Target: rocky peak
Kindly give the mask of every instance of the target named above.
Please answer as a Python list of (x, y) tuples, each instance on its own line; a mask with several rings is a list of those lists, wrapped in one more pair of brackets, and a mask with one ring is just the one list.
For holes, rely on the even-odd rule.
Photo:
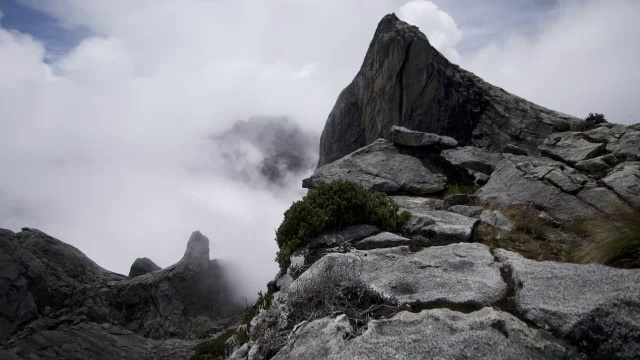
[(380, 138), (390, 140), (391, 126), (398, 125), (413, 130), (453, 137), (463, 145), (471, 145), (498, 151), (511, 143), (531, 153), (537, 153), (537, 148), (552, 131), (553, 124), (563, 122), (577, 125), (582, 121), (574, 117), (541, 107), (487, 83), (473, 74), (451, 63), (431, 45), (425, 35), (416, 27), (403, 22), (393, 14), (389, 14), (380, 21), (361, 68), (352, 83), (343, 90), (329, 116), (321, 137), (319, 167), (332, 162)]
[[(76, 248), (38, 230), (26, 228), (17, 234), (0, 228), (0, 323), (0, 359), (39, 358), (115, 358), (128, 359), (151, 358), (186, 358), (198, 341), (190, 340), (221, 328), (220, 322), (236, 312), (227, 278), (217, 261), (209, 259), (209, 239), (197, 231), (191, 235), (183, 258), (172, 266), (161, 269), (146, 257), (135, 261), (129, 278), (103, 269)], [(175, 337), (169, 344), (154, 339)]]
[(208, 266), (209, 260), (209, 239), (198, 231), (194, 231), (191, 235), (188, 241), (187, 248), (183, 257), (178, 264), (183, 264), (197, 268), (202, 268)]
[(129, 273), (129, 277), (132, 278), (146, 274), (161, 269), (158, 265), (157, 265), (151, 260), (145, 257), (146, 258), (137, 258), (132, 265)]

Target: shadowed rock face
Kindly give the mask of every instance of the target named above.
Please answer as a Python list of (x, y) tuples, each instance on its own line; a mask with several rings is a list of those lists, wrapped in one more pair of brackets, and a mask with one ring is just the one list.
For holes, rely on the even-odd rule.
[(541, 107), (485, 82), (473, 74), (451, 63), (431, 45), (425, 36), (415, 27), (401, 21), (393, 13), (384, 17), (379, 24), (359, 72), (351, 84), (342, 91), (327, 121), (321, 137), (318, 167), (328, 164), (380, 138), (390, 139), (390, 128), (395, 125), (403, 126), (409, 129), (453, 137), (463, 145), (472, 145), (498, 151), (509, 144), (514, 144), (532, 153), (537, 153), (536, 149), (552, 131), (552, 124), (559, 122), (579, 123), (579, 119)]
[(129, 277), (132, 278), (162, 269), (151, 260), (147, 258), (139, 258), (134, 261), (130, 269)]
[(32, 355), (44, 358), (144, 358), (141, 354), (153, 358), (172, 358), (166, 354), (179, 350), (182, 355), (177, 358), (185, 358), (194, 345), (194, 341), (178, 340), (171, 349), (159, 350), (164, 344), (153, 339), (158, 337), (195, 338), (204, 332), (218, 328), (222, 319), (234, 311), (230, 300), (231, 292), (218, 261), (209, 259), (209, 240), (199, 232), (194, 232), (189, 240), (184, 256), (179, 262), (169, 267), (130, 278), (104, 270), (77, 249), (38, 230), (26, 228), (17, 234), (0, 228), (0, 358), (24, 358)]

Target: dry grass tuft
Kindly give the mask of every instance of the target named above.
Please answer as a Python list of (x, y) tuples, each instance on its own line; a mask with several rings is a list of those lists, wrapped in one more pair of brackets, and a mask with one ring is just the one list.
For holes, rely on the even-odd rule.
[(623, 211), (614, 215), (604, 215), (580, 221), (575, 224), (579, 234), (584, 236), (584, 241), (574, 253), (574, 259), (581, 263), (597, 263), (629, 268), (640, 267), (640, 211)]
[(443, 199), (450, 195), (457, 194), (464, 194), (473, 195), (479, 188), (479, 186), (472, 184), (451, 183), (444, 191), (441, 197)]
[(566, 261), (569, 257), (568, 247), (560, 241), (560, 233), (553, 223), (539, 216), (539, 212), (533, 208), (515, 207), (498, 209), (515, 225), (515, 230), (511, 231), (506, 231), (484, 224), (479, 224), (475, 231), (477, 240), (493, 249), (500, 248), (516, 252), (527, 258), (541, 261), (545, 260), (562, 261)]

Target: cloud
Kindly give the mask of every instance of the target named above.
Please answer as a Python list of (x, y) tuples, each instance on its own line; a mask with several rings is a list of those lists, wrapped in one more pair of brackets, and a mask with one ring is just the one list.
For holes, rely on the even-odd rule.
[[(58, 54), (46, 64), (47, 46), (26, 35), (0, 27), (0, 209), (0, 226), (17, 230), (24, 225), (39, 228), (75, 246), (108, 269), (126, 274), (135, 257), (147, 257), (165, 267), (182, 257), (189, 234), (197, 228), (211, 239), (211, 256), (238, 261), (237, 271), (247, 280), (242, 290), (252, 294), (276, 274), (274, 231), (288, 206), (304, 194), (299, 183), (308, 170), (288, 171), (293, 163), (281, 160), (282, 149), (269, 147), (274, 144), (288, 146), (289, 138), (261, 142), (262, 132), (233, 131), (235, 122), (257, 116), (286, 116), (302, 134), (319, 134), (338, 95), (358, 71), (378, 21), (386, 14), (401, 9), (429, 35), (429, 40), (455, 62), (460, 31), (445, 7), (422, 1), (370, 0), (365, 7), (361, 1), (313, 0), (128, 1), (71, 0), (51, 1), (21, 0), (57, 19), (65, 29), (81, 29), (89, 35), (66, 54)], [(636, 110), (637, 70), (627, 64), (637, 53), (635, 25), (630, 19), (637, 4), (619, 1), (610, 9), (577, 3), (545, 24), (550, 29), (533, 39), (526, 33), (513, 41), (499, 41), (479, 53), (460, 53), (460, 62), (469, 64), (479, 75), (548, 106), (571, 112), (625, 110)], [(241, 164), (224, 158), (220, 143), (212, 142), (211, 134), (233, 134), (226, 149), (242, 153)], [(280, 185), (273, 185), (261, 172), (266, 159), (275, 159), (274, 168), (284, 172)], [(578, 22), (590, 24), (590, 35), (570, 36), (572, 8)], [(579, 44), (603, 51), (579, 52)], [(564, 72), (578, 72), (569, 78)], [(247, 173), (250, 180), (238, 178)]]
[(453, 18), (447, 13), (439, 9), (437, 5), (430, 1), (420, 0), (413, 0), (405, 4), (400, 7), (397, 14), (399, 18), (411, 24), (418, 26), (423, 33), (427, 36), (432, 46), (437, 49), (452, 62), (457, 63), (460, 61), (460, 55), (456, 49), (456, 47), (462, 38), (462, 34)]
[(222, 162), (227, 165), (222, 169), (229, 171), (226, 175), (255, 186), (260, 186), (266, 184), (270, 186), (294, 188), (299, 187), (300, 176), (312, 173), (317, 163), (320, 133), (304, 132), (297, 123), (286, 117), (264, 116), (259, 116), (243, 120), (236, 121), (230, 129), (211, 137), (215, 149), (213, 153), (219, 158), (214, 162)]
[(592, 0), (588, 1), (565, 1), (553, 10), (540, 26), (541, 31), (534, 35), (510, 33), (486, 46), (476, 53), (466, 55), (460, 65), (474, 72), (488, 81), (541, 105), (584, 118), (590, 112), (604, 113), (610, 121), (626, 124), (640, 122), (640, 104), (635, 99), (640, 92), (640, 71), (636, 70), (640, 55), (640, 44), (637, 40), (640, 35), (640, 25), (637, 21), (637, 16), (640, 12), (640, 2), (633, 0), (622, 0), (602, 1)]
[[(316, 156), (317, 145), (306, 145), (311, 134), (319, 134), (338, 94), (358, 70), (378, 20), (394, 8), (390, 1), (374, 0), (363, 14), (360, 4), (332, 0), (320, 2), (262, 1), (68, 1), (26, 3), (58, 19), (66, 29), (83, 28), (89, 35), (68, 52), (48, 64), (46, 46), (25, 34), (0, 28), (0, 164), (0, 227), (18, 230), (23, 226), (36, 227), (77, 247), (102, 266), (125, 274), (136, 257), (147, 257), (166, 267), (182, 257), (189, 234), (198, 228), (211, 239), (211, 257), (233, 260), (245, 281), (241, 291), (250, 296), (277, 274), (275, 233), (285, 210), (305, 193), (300, 181), (313, 169), (306, 162)], [(236, 120), (262, 116), (288, 116), (288, 125), (262, 125), (249, 121), (257, 132), (233, 131)], [(211, 134), (225, 134), (237, 141), (226, 148), (245, 151), (240, 164), (224, 158), (220, 143), (212, 142)], [(288, 138), (274, 136), (279, 130), (288, 131)], [(250, 175), (249, 181), (240, 178), (238, 170)], [(295, 153), (282, 150), (293, 146)]]

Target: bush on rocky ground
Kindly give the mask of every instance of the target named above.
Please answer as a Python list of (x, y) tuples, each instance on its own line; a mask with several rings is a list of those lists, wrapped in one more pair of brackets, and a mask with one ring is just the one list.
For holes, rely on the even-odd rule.
[(333, 259), (334, 260), (321, 274), (298, 280), (299, 282), (290, 295), (289, 308), (289, 322), (293, 325), (323, 317), (344, 314), (352, 325), (352, 333), (348, 336), (359, 336), (362, 332), (371, 318), (377, 319), (390, 316), (398, 310), (398, 303), (392, 299), (387, 299), (367, 286), (360, 278), (358, 273), (362, 271), (359, 261), (355, 258)]
[(554, 133), (557, 132), (566, 132), (571, 130), (571, 124), (568, 122), (557, 122), (552, 125), (552, 130)]
[(589, 113), (589, 114), (585, 119), (586, 123), (597, 125), (597, 124), (606, 123), (607, 121), (604, 115), (600, 113)]
[(340, 229), (350, 225), (359, 224), (366, 224), (378, 226), (385, 231), (398, 231), (411, 216), (408, 212), (399, 213), (399, 206), (382, 192), (371, 192), (356, 183), (348, 181), (338, 181), (322, 185), (308, 193), (302, 200), (296, 202), (284, 213), (284, 220), (276, 232), (276, 240), (280, 249), (275, 260), (280, 264), (281, 269), (285, 269), (289, 266), (291, 253), (300, 245), (326, 230)]

